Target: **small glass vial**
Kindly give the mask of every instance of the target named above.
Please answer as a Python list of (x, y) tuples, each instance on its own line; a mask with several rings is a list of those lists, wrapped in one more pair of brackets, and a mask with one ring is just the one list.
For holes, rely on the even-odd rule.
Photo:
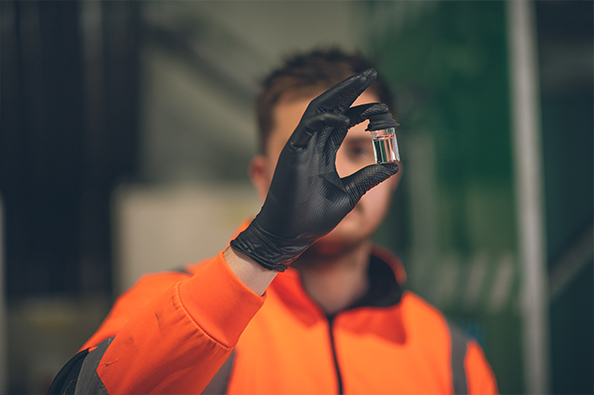
[(385, 163), (400, 162), (400, 157), (395, 130), (398, 125), (393, 119), (391, 114), (387, 113), (370, 117), (370, 123), (366, 130), (370, 132), (374, 150), (375, 159), (377, 164)]

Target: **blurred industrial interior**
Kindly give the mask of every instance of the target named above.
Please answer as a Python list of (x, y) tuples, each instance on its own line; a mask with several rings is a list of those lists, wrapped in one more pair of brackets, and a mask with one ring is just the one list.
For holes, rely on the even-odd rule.
[(502, 393), (593, 394), (594, 390), (593, 139), (594, 116), (593, 3), (589, 1), (523, 1), (479, 2), (455, 1), (300, 1), (150, 2), (127, 1), (0, 1), (1, 54), (0, 217), (0, 394), (43, 394), (55, 374), (100, 324), (115, 297), (147, 271), (175, 268), (221, 251), (239, 221), (256, 213), (260, 205), (247, 179), (246, 166), (256, 150), (252, 102), (259, 78), (291, 51), (335, 44), (377, 57), (380, 71), (390, 82), (396, 95), (400, 149), (406, 171), (389, 218), (376, 240), (400, 255), (408, 271), (409, 287), (437, 306), (479, 340), (493, 366)]

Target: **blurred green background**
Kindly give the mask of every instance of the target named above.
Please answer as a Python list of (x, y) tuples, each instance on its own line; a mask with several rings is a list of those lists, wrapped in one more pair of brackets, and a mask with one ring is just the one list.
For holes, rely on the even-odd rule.
[[(142, 272), (198, 260), (223, 248), (229, 230), (258, 207), (246, 177), (247, 162), (256, 151), (253, 100), (259, 78), (291, 51), (335, 44), (373, 56), (395, 93), (404, 176), (388, 219), (375, 238), (401, 256), (407, 270), (409, 287), (442, 310), (481, 343), (494, 370), (502, 393), (594, 393), (593, 188), (593, 3), (588, 1), (525, 1), (535, 66), (528, 71), (536, 78), (537, 151), (543, 166), (535, 176), (542, 182), (542, 226), (534, 236), (542, 239), (544, 258), (538, 265), (545, 289), (537, 302), (523, 296), (531, 283), (523, 262), (518, 179), (520, 152), (516, 151), (512, 44), (519, 39), (509, 22), (512, 1), (194, 1), (138, 2), (2, 1), (0, 177), (2, 274), (0, 330), (0, 392), (15, 394), (42, 394), (55, 374), (96, 328), (116, 296)], [(527, 344), (535, 327), (528, 317), (541, 307), (545, 310), (536, 328), (544, 337), (539, 346), (545, 361), (533, 361), (537, 352)], [(196, 229), (192, 222), (210, 223), (212, 212), (224, 223), (218, 241)]]

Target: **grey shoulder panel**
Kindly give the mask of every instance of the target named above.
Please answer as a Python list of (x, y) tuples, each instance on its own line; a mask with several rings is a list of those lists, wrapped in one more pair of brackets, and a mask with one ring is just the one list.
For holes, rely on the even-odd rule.
[(227, 389), (230, 378), (232, 372), (235, 355), (235, 351), (233, 351), (210, 382), (205, 388), (200, 395), (222, 395), (226, 394)]
[(466, 374), (464, 363), (466, 355), (468, 338), (464, 333), (464, 332), (450, 322), (448, 322), (451, 338), (451, 358), (454, 394), (461, 395), (466, 395), (468, 392)]
[(86, 357), (82, 365), (76, 386), (75, 395), (109, 395), (105, 387), (97, 373), (97, 368), (102, 358), (113, 338), (109, 338), (98, 345), (96, 349), (89, 353)]

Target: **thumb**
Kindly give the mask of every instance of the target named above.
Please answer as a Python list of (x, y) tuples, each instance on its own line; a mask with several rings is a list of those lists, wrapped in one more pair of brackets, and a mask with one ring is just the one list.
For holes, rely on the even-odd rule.
[(376, 164), (367, 166), (354, 173), (353, 174), (342, 179), (344, 185), (349, 196), (350, 201), (354, 208), (354, 206), (367, 191), (384, 181), (399, 171), (399, 167), (397, 163), (387, 163), (383, 164)]

